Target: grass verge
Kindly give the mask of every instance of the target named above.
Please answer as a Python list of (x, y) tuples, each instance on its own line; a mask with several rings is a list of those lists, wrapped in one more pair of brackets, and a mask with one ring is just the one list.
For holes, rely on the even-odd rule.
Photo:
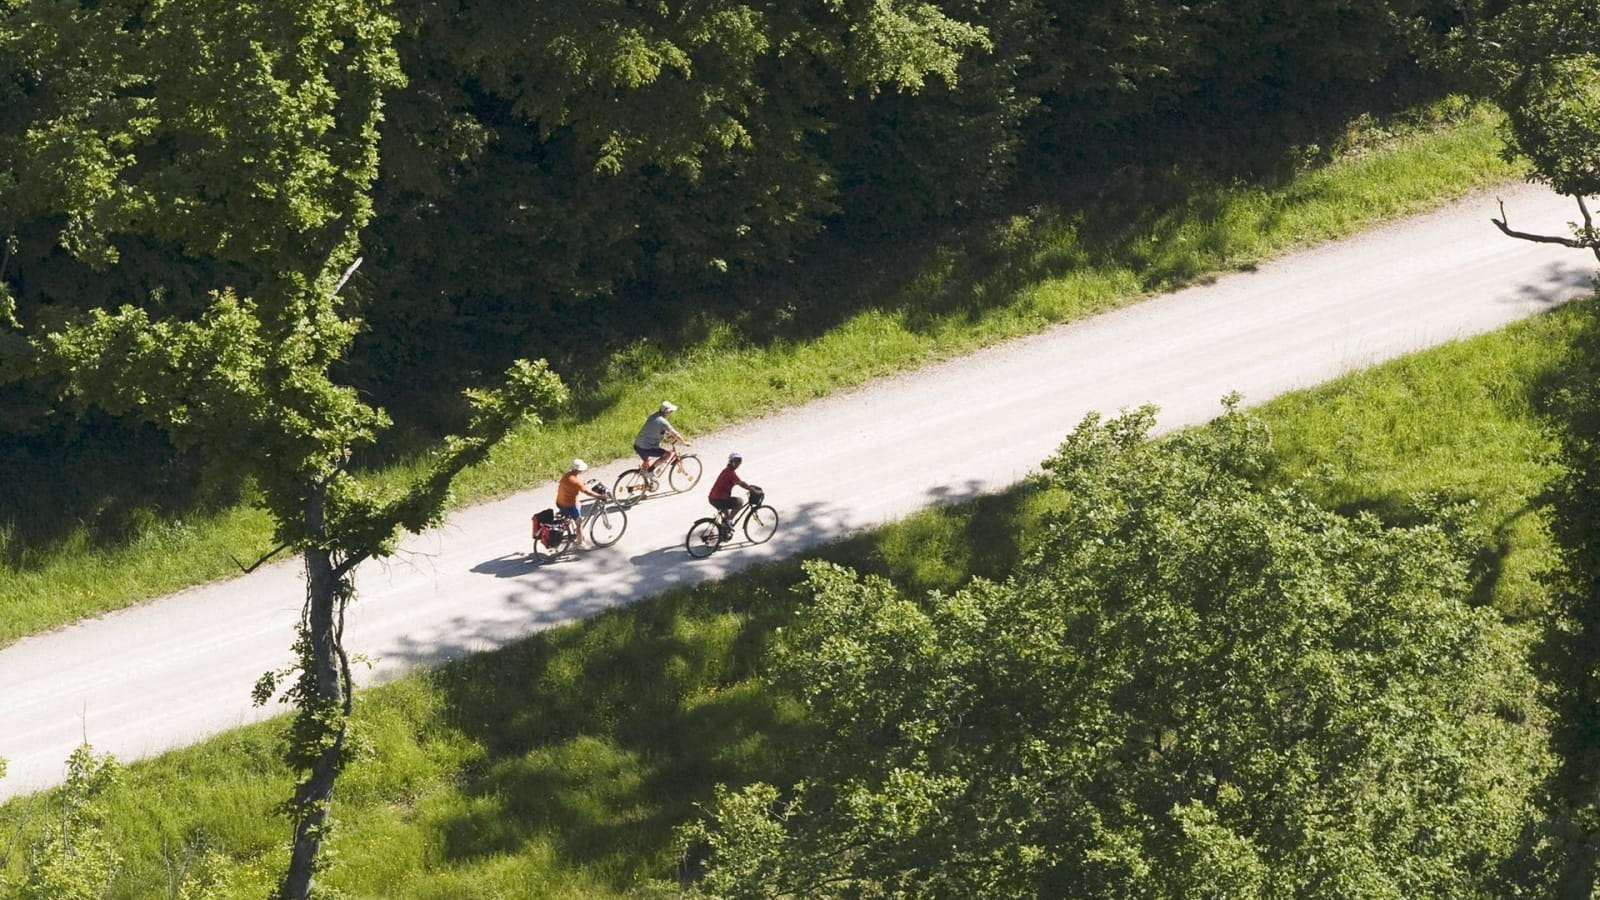
[[(767, 779), (781, 783), (803, 721), (756, 680), (772, 632), (790, 615), (800, 564), (793, 559), (669, 594), (361, 694), (357, 712), (372, 752), (351, 767), (339, 786), (337, 856), (326, 882), (356, 897), (419, 898), (526, 896), (602, 898), (627, 896), (644, 880), (674, 874), (673, 827), (693, 817), (715, 783)], [(1399, 519), (1417, 515), (1419, 495), (1440, 495), (1475, 503), (1470, 519), (1486, 537), (1485, 553), (1501, 562), (1481, 569), (1482, 595), (1513, 615), (1539, 606), (1536, 581), (1505, 576), (1507, 569), (1533, 570), (1551, 551), (1530, 503), (1549, 476), (1534, 402), (1579, 323), (1578, 308), (1568, 307), (1486, 336), (1426, 351), (1262, 406), (1275, 438), (1272, 480), (1300, 480), (1330, 504)], [(184, 877), (211, 877), (216, 897), (260, 897), (283, 867), (288, 826), (270, 813), (291, 788), (273, 753), (281, 721), (246, 728), (129, 768), (124, 786), (111, 795), (106, 829), (125, 860), (110, 897), (171, 897)], [(889, 578), (909, 592), (956, 588), (975, 576), (1001, 578), (1012, 569), (1053, 497), (1026, 486), (962, 505), (933, 510), (818, 551), (818, 556)], [(0, 806), (0, 831), (21, 849), (53, 818), (49, 794)], [(17, 848), (0, 870), (17, 874), (23, 854)]]
[[(1179, 171), (1142, 174), (1139, 179), (1106, 186), (1095, 205), (1073, 208), (1041, 203), (956, 246), (937, 247), (897, 288), (839, 304), (837, 297), (805, 296), (753, 314), (750, 321), (709, 325), (669, 352), (645, 342), (617, 354), (599, 377), (576, 386), (573, 412), (511, 436), (484, 466), (465, 474), (457, 486), (459, 503), (506, 494), (554, 476), (574, 456), (605, 461), (625, 451), (643, 413), (668, 396), (683, 407), (679, 424), (693, 434), (822, 396), (866, 380), (1110, 309), (1213, 273), (1246, 265), (1297, 246), (1350, 234), (1375, 223), (1422, 210), (1513, 174), (1498, 155), (1497, 118), (1482, 109), (1464, 114), (1446, 128), (1423, 127), (1273, 186), (1213, 182)], [(46, 547), (16, 547), (0, 527), (0, 643), (236, 572), (235, 559), (250, 562), (270, 548), (270, 522), (254, 510), (236, 509), (175, 523), (152, 518), (115, 545), (80, 533)], [(415, 470), (399, 465), (376, 477), (399, 482)]]

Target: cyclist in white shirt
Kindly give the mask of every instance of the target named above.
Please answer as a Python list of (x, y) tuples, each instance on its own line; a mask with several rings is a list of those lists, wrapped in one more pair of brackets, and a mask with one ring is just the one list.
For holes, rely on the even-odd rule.
[(634, 443), (634, 450), (640, 457), (648, 475), (653, 478), (655, 463), (667, 454), (660, 444), (669, 436), (676, 442), (688, 445), (689, 441), (670, 424), (669, 417), (679, 408), (669, 401), (663, 401), (656, 412), (649, 416), (636, 436)]

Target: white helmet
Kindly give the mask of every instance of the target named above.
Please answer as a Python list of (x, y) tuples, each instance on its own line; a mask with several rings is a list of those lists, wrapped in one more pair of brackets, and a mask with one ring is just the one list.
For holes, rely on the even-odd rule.
[(669, 414), (674, 412), (678, 409), (677, 405), (665, 400), (660, 405), (659, 412)]
[(585, 461), (580, 458), (576, 458), (572, 461), (571, 468), (579, 473), (587, 470), (589, 466)]
[(731, 463), (742, 461), (742, 454), (738, 452), (731, 452), (728, 457), (728, 462)]

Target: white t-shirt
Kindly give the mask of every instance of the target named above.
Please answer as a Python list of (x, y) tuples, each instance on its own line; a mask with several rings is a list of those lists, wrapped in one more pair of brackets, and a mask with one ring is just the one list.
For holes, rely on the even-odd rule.
[(671, 433), (672, 429), (665, 414), (658, 412), (648, 417), (635, 439), (634, 443), (636, 447), (647, 449), (659, 449), (662, 441), (667, 434)]

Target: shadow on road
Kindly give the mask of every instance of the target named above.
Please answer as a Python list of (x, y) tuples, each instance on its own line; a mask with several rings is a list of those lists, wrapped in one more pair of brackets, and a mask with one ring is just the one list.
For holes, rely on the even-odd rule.
[(474, 573), (491, 575), (498, 578), (510, 578), (525, 575), (538, 568), (540, 564), (538, 560), (530, 554), (511, 553), (480, 563), (469, 570)]
[(843, 507), (833, 504), (814, 503), (778, 508), (784, 520), (771, 542), (754, 546), (741, 535), (706, 560), (695, 560), (686, 553), (681, 540), (631, 556), (616, 547), (577, 551), (545, 564), (513, 552), (478, 562), (469, 571), (502, 580), (504, 586), (495, 609), (479, 607), (421, 632), (404, 635), (381, 653), (385, 665), (433, 666), (471, 654), (506, 646), (510, 635), (523, 635), (589, 618), (665, 591), (693, 585), (787, 557), (832, 540), (841, 533), (840, 521), (847, 521)]
[[(570, 628), (550, 629), (488, 653), (461, 658), (429, 673), (451, 728), (485, 752), (462, 777), (468, 802), (438, 822), (438, 844), (449, 861), (470, 866), (537, 842), (626, 886), (641, 874), (628, 867), (670, 850), (672, 827), (693, 817), (718, 783), (741, 784), (760, 779), (783, 785), (792, 781), (805, 730), (790, 701), (774, 696), (759, 678), (776, 632), (805, 600), (801, 559), (823, 559), (891, 579), (913, 598), (930, 589), (956, 590), (974, 574), (1001, 579), (1025, 552), (1018, 537), (1050, 504), (1030, 485), (962, 503), (980, 487), (968, 482), (927, 492), (935, 508), (879, 529), (846, 535), (839, 509), (828, 503), (778, 508), (784, 520), (772, 543), (756, 546), (729, 545), (706, 560), (692, 560), (679, 544), (627, 556), (600, 552), (559, 571), (517, 571), (516, 561), (503, 557), (479, 564), (479, 573), (508, 579), (508, 606), (543, 626), (592, 616)], [(463, 621), (447, 642), (420, 642), (409, 651), (426, 657), (490, 639)], [(581, 586), (604, 581), (604, 590)]]
[(1575, 263), (1557, 262), (1544, 268), (1539, 277), (1522, 286), (1517, 292), (1516, 300), (1503, 301), (1509, 303), (1536, 302), (1552, 308), (1572, 298), (1574, 293), (1600, 286), (1594, 266)]

